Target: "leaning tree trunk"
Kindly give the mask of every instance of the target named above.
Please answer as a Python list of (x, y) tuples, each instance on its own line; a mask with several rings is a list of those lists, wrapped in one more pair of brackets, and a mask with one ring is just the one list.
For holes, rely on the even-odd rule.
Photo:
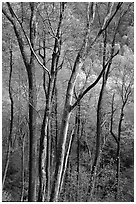
[(68, 145), (68, 147), (66, 152), (64, 165), (63, 170), (61, 181), (60, 190), (61, 193), (61, 189), (62, 189), (65, 177), (65, 174), (67, 169), (69, 157), (70, 155), (73, 142), (74, 141), (75, 133), (74, 128), (71, 133)]
[(12, 93), (11, 82), (12, 77), (13, 61), (12, 46), (10, 48), (10, 66), (9, 81), (9, 97), (11, 102), (11, 106), (10, 110), (11, 108), (10, 119), (10, 127), (8, 139), (8, 145), (6, 159), (6, 163), (5, 165), (3, 178), (2, 183), (2, 188), (3, 190), (4, 186), (7, 174), (9, 163), (11, 150), (12, 142), (12, 135), (13, 125), (14, 111), (13, 113), (14, 109), (14, 105)]

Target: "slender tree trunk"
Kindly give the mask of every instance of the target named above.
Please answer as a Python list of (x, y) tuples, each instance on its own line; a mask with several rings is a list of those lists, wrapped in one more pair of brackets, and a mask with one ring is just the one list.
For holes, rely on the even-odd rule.
[[(57, 152), (58, 138), (58, 118), (57, 113), (58, 113), (57, 109), (58, 105), (57, 98), (57, 86), (55, 89), (55, 132), (56, 130), (55, 137), (55, 153), (57, 156)], [(56, 162), (56, 157), (55, 160)]]
[(7, 153), (6, 158), (6, 164), (5, 165), (3, 178), (2, 183), (2, 190), (4, 187), (6, 178), (9, 165), (10, 157), (11, 150), (11, 146), (8, 141)]
[[(51, 78), (49, 81), (48, 88), (46, 95), (46, 106), (45, 108), (43, 121), (41, 131), (40, 145), (39, 158), (39, 184), (40, 182), (39, 189), (39, 193), (38, 200), (41, 201), (45, 201), (45, 190), (47, 186), (49, 189), (47, 187), (47, 194), (49, 195), (50, 191), (50, 175), (48, 178), (48, 176), (50, 173), (51, 169), (50, 167), (51, 163), (50, 158), (51, 160), (51, 135), (50, 133), (50, 137), (47, 132), (48, 126), (50, 122), (50, 117), (52, 110), (52, 105), (53, 91), (54, 87), (56, 84), (54, 83), (55, 81), (56, 76), (55, 69), (58, 63), (58, 57), (56, 54), (53, 59), (52, 65), (52, 69)], [(46, 186), (46, 182), (48, 183)], [(47, 162), (46, 160), (47, 158)], [(49, 196), (48, 197), (49, 200)]]
[(117, 167), (116, 174), (116, 187), (115, 200), (118, 201), (119, 197), (119, 190), (120, 174), (120, 150), (121, 152), (120, 148), (121, 132), (122, 123), (124, 115), (124, 109), (126, 104), (128, 100), (129, 95), (131, 92), (131, 90), (129, 90), (129, 86), (125, 89), (125, 93), (124, 94), (124, 89), (122, 85), (122, 90), (120, 91), (122, 91), (121, 95), (122, 99), (122, 104), (121, 108), (119, 121), (118, 126), (118, 133), (116, 134), (113, 133), (113, 119), (114, 113), (116, 109), (114, 111), (114, 98), (115, 94), (113, 94), (112, 100), (111, 119), (111, 123), (110, 132), (114, 139), (115, 139), (117, 146), (116, 163)]
[(101, 89), (99, 98), (97, 108), (97, 123), (96, 136), (96, 140), (95, 155), (92, 167), (91, 174), (91, 178), (90, 185), (88, 190), (88, 194), (87, 195), (92, 198), (95, 186), (96, 178), (97, 169), (99, 164), (99, 160), (101, 147), (102, 138), (101, 137), (102, 131), (101, 127), (102, 121), (102, 102), (104, 91), (105, 85), (104, 78), (103, 80), (103, 84)]
[(22, 137), (22, 182), (21, 197), (21, 201), (22, 203), (24, 198), (25, 184), (25, 133)]
[[(97, 117), (96, 134), (96, 140), (95, 155), (94, 160), (92, 165), (91, 174), (91, 178), (89, 182), (90, 183), (89, 186), (87, 194), (87, 199), (90, 198), (92, 198), (95, 186), (96, 178), (97, 166), (98, 168), (100, 154), (102, 138), (101, 139), (102, 130), (101, 126), (102, 122), (102, 107), (103, 103), (102, 105), (103, 97), (104, 93), (106, 84), (105, 73), (104, 71), (103, 75), (103, 79), (101, 88), (99, 97), (98, 101), (97, 110)], [(105, 40), (104, 48), (104, 52), (103, 54), (104, 58), (104, 62), (103, 66), (105, 66), (105, 60), (106, 46), (106, 42)]]
[[(37, 112), (36, 113), (37, 105), (37, 95), (36, 78), (35, 61), (35, 57), (33, 52), (31, 50), (30, 63), (27, 67), (28, 78), (29, 86), (29, 139), (29, 180), (28, 199), (29, 202), (35, 201), (36, 203), (36, 199), (37, 179), (37, 130), (36, 126)], [(36, 42), (37, 29), (36, 26), (36, 7), (35, 3), (31, 2), (30, 5), (31, 10), (30, 27), (30, 38), (31, 44), (33, 48), (34, 49)]]
[(29, 142), (29, 185), (28, 196), (28, 200), (29, 202), (34, 201), (36, 201), (36, 196), (37, 178), (37, 145), (36, 128), (36, 124), (37, 112), (36, 114), (37, 98), (36, 94), (37, 90), (36, 87), (35, 72), (34, 63), (31, 68), (31, 66), (30, 65), (29, 72), (29, 139), (30, 137)]
[(117, 147), (117, 156), (115, 157), (117, 157), (116, 161), (117, 165), (116, 176), (116, 189), (115, 200), (118, 201), (119, 193), (119, 187), (120, 173), (120, 143), (118, 140)]
[(48, 178), (48, 182), (49, 182), (48, 175), (48, 171), (49, 165), (47, 169), (47, 165), (51, 164), (50, 163), (50, 159), (49, 154), (51, 153), (46, 150), (51, 148), (49, 148), (50, 142), (50, 138), (48, 132), (48, 128), (50, 113), (50, 101), (51, 97), (50, 86), (48, 88), (48, 95), (46, 97), (46, 107), (44, 112), (44, 116), (41, 131), (40, 143), (39, 158), (39, 188), (38, 201), (40, 202), (44, 202), (45, 200), (45, 193), (47, 185), (46, 183)]
[(79, 145), (80, 138), (79, 140), (80, 132), (80, 102), (77, 107), (77, 117), (76, 115), (77, 119), (77, 133), (76, 131), (77, 137), (77, 189), (76, 202), (79, 202), (79, 181), (80, 167), (80, 145), (79, 147), (80, 143)]
[(2, 188), (3, 190), (4, 186), (6, 178), (9, 165), (10, 157), (12, 142), (12, 135), (13, 125), (14, 111), (13, 113), (14, 109), (14, 105), (11, 86), (12, 73), (13, 67), (13, 57), (12, 50), (12, 46), (11, 44), (10, 51), (10, 66), (9, 81), (9, 96), (11, 104), (10, 110), (11, 108), (10, 119), (10, 128), (8, 138), (8, 145), (7, 150), (6, 161), (5, 165), (3, 178), (2, 183)]
[[(54, 182), (53, 184), (51, 193), (50, 202), (58, 201), (60, 185), (61, 185), (62, 174), (63, 170), (65, 154), (65, 147), (67, 136), (68, 127), (70, 116), (70, 111), (66, 109), (69, 109), (67, 108), (64, 109), (62, 124), (61, 127), (60, 139), (59, 141), (57, 153), (57, 160), (56, 165), (54, 178)], [(62, 136), (61, 135), (64, 135), (64, 137)]]
[(67, 194), (67, 190), (69, 189), (69, 158), (68, 160), (67, 167), (65, 175), (64, 184), (64, 188), (63, 186), (64, 191), (63, 189), (64, 197), (63, 202), (68, 202), (69, 201), (68, 198), (68, 194), (70, 194), (70, 189)]
[(122, 106), (120, 116), (118, 128), (118, 135), (117, 150), (117, 156), (116, 154), (117, 160), (117, 166), (116, 179), (116, 183), (117, 187), (116, 188), (116, 192), (115, 197), (116, 201), (118, 201), (119, 195), (119, 188), (120, 174), (120, 145), (121, 133), (121, 129), (123, 118), (124, 113), (123, 115), (124, 107), (125, 106)]
[(103, 75), (103, 79), (102, 84), (98, 101), (97, 110), (97, 119), (96, 136), (96, 147), (94, 160), (92, 166), (91, 175), (90, 184), (88, 190), (87, 197), (88, 197), (92, 198), (94, 191), (95, 187), (96, 177), (97, 169), (99, 164), (100, 158), (100, 152), (102, 151), (101, 147), (102, 139), (101, 137), (102, 133), (102, 127), (101, 127), (103, 119), (103, 115), (102, 111), (103, 105), (103, 99), (107, 82), (112, 62), (112, 58), (114, 57), (114, 48), (116, 36), (118, 28), (119, 23), (116, 29), (115, 28), (115, 33), (114, 33), (112, 42), (111, 55), (110, 53), (111, 60), (108, 64), (107, 63), (106, 60), (106, 55), (107, 37), (107, 31), (105, 30), (104, 36), (104, 40), (103, 57), (103, 70), (105, 66), (107, 69), (105, 69)]
[[(39, 155), (39, 186), (38, 197), (38, 201), (43, 201), (44, 203), (45, 199), (46, 183), (47, 174), (46, 176), (46, 166), (47, 148), (47, 135), (48, 123), (49, 117), (48, 119), (49, 113), (49, 103), (48, 105), (49, 99), (49, 93), (46, 91), (48, 91), (46, 87), (46, 72), (47, 71), (43, 70), (43, 87), (46, 99), (46, 105), (45, 107), (43, 120), (41, 128), (40, 144)], [(45, 67), (46, 63), (46, 35), (44, 31), (43, 36), (43, 53), (42, 55), (39, 49), (39, 54), (43, 61), (43, 64)], [(50, 84), (50, 78), (48, 83)], [(39, 41), (39, 45), (40, 47), (40, 43)]]
[(61, 183), (59, 191), (61, 192), (61, 191), (63, 184), (65, 176), (65, 171), (66, 173), (69, 158), (72, 146), (74, 139), (75, 133), (74, 132), (74, 128), (71, 133), (68, 145), (67, 151), (65, 156), (65, 160), (63, 170), (62, 178), (61, 179)]
[(50, 119), (48, 123), (47, 134), (47, 152), (46, 167), (46, 182), (47, 196), (47, 201), (49, 201), (50, 197), (50, 193), (51, 179), (51, 139), (50, 124)]
[(68, 178), (69, 182), (68, 183), (68, 187), (69, 191), (68, 192), (70, 193), (67, 193), (68, 201), (68, 202), (72, 202), (73, 196), (72, 198), (73, 193), (71, 189), (73, 189), (71, 187), (72, 183), (71, 185), (72, 177), (72, 165), (69, 159), (68, 173)]

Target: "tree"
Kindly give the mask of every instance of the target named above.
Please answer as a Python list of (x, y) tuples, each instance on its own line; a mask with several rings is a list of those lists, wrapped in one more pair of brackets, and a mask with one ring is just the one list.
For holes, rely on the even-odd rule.
[[(55, 40), (51, 62), (51, 68), (49, 81), (48, 86), (45, 92), (46, 94), (46, 104), (43, 121), (41, 131), (40, 147), (39, 164), (39, 176), (40, 180), (39, 195), (39, 201), (44, 201), (45, 199), (45, 182), (47, 186), (47, 200), (49, 200), (50, 194), (50, 171), (51, 163), (50, 159), (51, 155), (51, 139), (50, 130), (48, 126), (50, 122), (50, 117), (52, 109), (52, 101), (56, 84), (56, 80), (58, 68), (58, 64), (60, 56), (61, 48), (61, 41), (62, 35), (61, 30), (61, 26), (63, 18), (65, 3), (60, 3), (60, 12), (59, 21), (56, 33), (54, 37), (55, 37)], [(39, 55), (42, 56), (43, 60), (45, 59), (45, 54), (43, 55)], [(47, 169), (46, 174), (46, 179), (45, 176), (45, 169)], [(45, 159), (46, 161), (46, 168), (45, 165)], [(44, 50), (45, 48), (45, 43), (44, 45)], [(42, 63), (45, 65), (45, 62)], [(50, 23), (50, 19), (48, 19), (49, 21)], [(48, 132), (47, 130), (48, 128)]]
[[(104, 112), (103, 107), (104, 101), (104, 97), (106, 90), (106, 86), (110, 71), (112, 64), (112, 59), (103, 73), (102, 84), (98, 101), (97, 110), (97, 116), (96, 135), (96, 146), (95, 155), (92, 167), (91, 174), (90, 186), (88, 190), (88, 196), (92, 198), (95, 186), (96, 174), (97, 169), (100, 159), (100, 152), (102, 152), (102, 145), (103, 147), (102, 140), (102, 128), (104, 121), (104, 116), (103, 118)], [(115, 23), (115, 31), (113, 34), (113, 36), (111, 40), (110, 38), (111, 43), (111, 47), (110, 56), (113, 60), (113, 56), (115, 53), (116, 50), (118, 54), (119, 54), (119, 50), (117, 51), (117, 48), (118, 50), (120, 46), (118, 46), (118, 49), (116, 45), (115, 46), (116, 41), (116, 37), (119, 31), (120, 26), (123, 18), (125, 14), (126, 16), (126, 11), (123, 11), (118, 20), (119, 21)], [(106, 29), (105, 32), (103, 35), (104, 40), (103, 41), (103, 57), (102, 61), (103, 67), (104, 67), (109, 56), (108, 57), (108, 52), (107, 50), (109, 45), (108, 40), (108, 33)], [(91, 187), (92, 185), (92, 189)], [(105, 139), (104, 140), (105, 142)]]
[[(119, 117), (118, 122), (117, 131), (116, 135), (113, 131), (113, 122), (114, 116), (116, 109), (114, 109), (114, 105), (115, 95), (114, 93), (112, 97), (111, 114), (111, 123), (110, 132), (113, 137), (114, 138), (117, 145), (116, 160), (117, 165), (116, 178), (116, 190), (115, 199), (118, 200), (119, 196), (119, 192), (120, 192), (119, 188), (120, 174), (120, 160), (121, 144), (120, 146), (121, 141), (122, 125), (124, 117), (124, 111), (125, 107), (129, 101), (129, 98), (132, 92), (133, 80), (133, 70), (127, 70), (126, 66), (123, 67), (125, 68), (121, 71), (124, 74), (120, 73), (121, 80), (122, 81), (118, 83), (117, 88), (119, 92), (121, 99), (121, 104)], [(119, 68), (119, 73), (120, 71), (120, 69)]]
[(71, 75), (69, 80), (67, 89), (65, 102), (61, 126), (60, 136), (58, 144), (58, 152), (57, 157), (58, 159), (56, 164), (54, 180), (54, 184), (51, 193), (51, 197), (50, 201), (57, 201), (60, 192), (59, 191), (61, 180), (61, 179), (63, 168), (64, 163), (65, 147), (67, 136), (68, 126), (71, 113), (71, 112), (86, 93), (90, 90), (97, 84), (101, 77), (107, 65), (112, 58), (108, 61), (101, 72), (96, 81), (92, 84), (82, 93), (81, 93), (76, 101), (73, 105), (71, 105), (72, 101), (73, 93), (73, 89), (76, 82), (77, 75), (83, 64), (92, 46), (95, 42), (96, 40), (101, 34), (108, 26), (108, 25), (122, 4), (118, 4), (116, 9), (114, 13), (111, 15), (111, 9), (108, 14), (105, 18), (103, 25), (98, 34), (94, 40), (91, 44), (92, 45), (88, 45), (88, 35), (89, 37), (91, 23), (93, 23), (93, 19), (91, 22), (90, 18), (94, 19), (94, 15), (95, 11), (93, 10), (92, 9), (91, 17), (89, 13), (90, 8), (94, 9), (93, 4), (92, 2), (92, 6), (91, 8), (91, 4), (88, 5), (87, 16), (87, 23), (85, 37), (83, 41), (83, 43), (80, 50), (79, 51), (75, 60)]
[(30, 18), (30, 42), (32, 49), (31, 48), (30, 58), (28, 58), (28, 54), (25, 50), (25, 46), (21, 31), (18, 24), (18, 19), (10, 3), (7, 3), (7, 5), (10, 13), (9, 15), (5, 8), (4, 7), (2, 11), (3, 13), (11, 23), (13, 27), (16, 37), (17, 38), (21, 54), (27, 71), (29, 84), (29, 139), (30, 137), (29, 145), (30, 143), (29, 150), (29, 196), (28, 200), (31, 201), (36, 201), (36, 197), (37, 177), (37, 147), (36, 126), (36, 122), (37, 114), (35, 110), (36, 110), (37, 99), (36, 88), (35, 67), (35, 57), (33, 51), (36, 41), (36, 17), (37, 7), (35, 3), (30, 3), (30, 13), (31, 11)]

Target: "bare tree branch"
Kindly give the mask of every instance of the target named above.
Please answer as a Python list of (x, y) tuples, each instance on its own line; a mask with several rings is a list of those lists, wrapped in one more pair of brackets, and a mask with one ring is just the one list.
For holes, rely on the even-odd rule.
[(104, 67), (97, 78), (84, 92), (79, 95), (77, 101), (71, 106), (71, 110), (73, 110), (79, 102), (84, 96), (87, 92), (91, 90), (99, 81), (101, 78), (101, 77), (103, 74), (107, 66), (110, 62), (119, 52), (118, 50), (108, 61), (105, 65)]
[[(9, 2), (7, 4), (11, 14), (13, 17), (13, 18), (9, 18), (9, 17), (8, 15), (8, 19), (12, 19), (10, 20), (11, 22), (14, 26), (17, 31), (20, 29), (17, 29), (17, 27), (14, 20), (14, 16), (15, 17), (21, 27), (22, 31), (23, 31), (24, 35), (25, 36), (29, 46), (37, 61), (48, 74), (50, 80), (50, 73), (48, 69), (47, 69), (45, 65), (43, 65), (43, 64), (38, 57), (34, 50), (30, 40), (25, 31), (21, 22), (13, 10)], [(5, 15), (5, 10), (4, 13)]]

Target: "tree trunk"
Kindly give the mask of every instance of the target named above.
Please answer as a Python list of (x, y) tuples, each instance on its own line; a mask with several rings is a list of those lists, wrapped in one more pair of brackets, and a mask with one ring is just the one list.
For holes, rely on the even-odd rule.
[(74, 132), (74, 128), (71, 133), (68, 145), (67, 151), (65, 156), (65, 160), (63, 170), (62, 178), (61, 179), (61, 183), (59, 191), (61, 192), (61, 191), (63, 184), (65, 176), (65, 171), (66, 173), (69, 158), (72, 146), (74, 139), (75, 133)]
[(118, 141), (117, 146), (117, 154), (116, 159), (117, 157), (116, 161), (117, 165), (116, 176), (116, 190), (115, 199), (118, 203), (119, 191), (119, 187), (120, 173), (120, 141)]
[[(54, 110), (55, 116), (55, 132), (56, 130), (55, 137), (55, 155), (57, 155), (57, 151), (58, 139), (58, 118), (57, 113), (58, 113), (57, 109), (58, 105), (57, 98), (57, 88), (55, 88), (55, 105), (54, 109), (56, 110)], [(56, 157), (55, 160), (56, 162)]]
[[(118, 23), (116, 30), (115, 28), (115, 32), (113, 36), (111, 52), (110, 57), (111, 59), (107, 65), (106, 59), (106, 55), (107, 37), (107, 30), (105, 30), (104, 36), (104, 40), (103, 57), (103, 70), (105, 66), (105, 69), (103, 75), (102, 84), (98, 101), (97, 110), (97, 119), (96, 136), (96, 147), (94, 160), (92, 166), (91, 175), (90, 184), (88, 190), (87, 197), (91, 197), (92, 198), (94, 192), (96, 179), (97, 168), (99, 164), (100, 158), (100, 152), (102, 151), (101, 147), (102, 143), (102, 139), (101, 137), (102, 133), (102, 129), (103, 115), (102, 111), (103, 105), (103, 99), (105, 92), (105, 90), (109, 74), (112, 62), (112, 60), (114, 56), (114, 48), (116, 36), (119, 24)], [(116, 55), (118, 53), (117, 51)]]
[(47, 201), (49, 201), (50, 197), (50, 192), (51, 178), (51, 140), (50, 125), (50, 121), (49, 119), (47, 130), (47, 152), (46, 167), (46, 182), (47, 196)]
[(21, 197), (21, 201), (22, 203), (24, 198), (25, 184), (25, 159), (24, 161), (25, 157), (25, 132), (24, 135), (22, 137), (22, 182)]
[(116, 154), (117, 160), (117, 164), (116, 179), (116, 192), (115, 197), (116, 201), (118, 201), (119, 193), (119, 187), (120, 173), (120, 146), (121, 132), (121, 128), (123, 119), (124, 105), (123, 105), (121, 109), (120, 117), (119, 121), (118, 130), (118, 137), (117, 141), (118, 139), (117, 146), (117, 156)]
[(105, 85), (104, 74), (103, 77), (103, 83), (101, 88), (100, 95), (98, 100), (97, 111), (97, 119), (96, 140), (95, 155), (92, 167), (91, 174), (91, 178), (87, 196), (88, 198), (88, 196), (92, 198), (95, 186), (96, 178), (97, 169), (99, 164), (100, 156), (100, 154), (102, 138), (101, 139), (102, 131), (101, 127), (102, 121), (102, 104), (103, 96), (105, 87), (106, 83)]
[(13, 63), (12, 45), (11, 44), (10, 51), (10, 66), (9, 81), (9, 96), (11, 104), (10, 110), (11, 108), (10, 119), (10, 128), (8, 138), (8, 145), (7, 149), (6, 162), (4, 170), (4, 173), (2, 183), (2, 188), (3, 190), (4, 186), (6, 178), (9, 165), (10, 156), (12, 143), (12, 135), (13, 125), (14, 111), (13, 113), (14, 109), (14, 105), (12, 93), (11, 82), (12, 77)]
[(77, 189), (76, 202), (77, 202), (81, 201), (79, 199), (79, 180), (80, 166), (80, 148), (79, 143), (80, 139), (79, 141), (80, 131), (80, 102), (77, 107), (77, 116), (76, 114), (77, 120), (77, 133), (76, 131), (77, 137)]
[(37, 138), (36, 133), (37, 135), (36, 128), (36, 121), (37, 115), (36, 111), (37, 101), (36, 91), (37, 93), (36, 86), (35, 71), (34, 64), (30, 64), (33, 65), (29, 67), (29, 104), (29, 185), (28, 196), (28, 200), (29, 202), (34, 201), (36, 201), (36, 196), (37, 178)]
[[(33, 52), (31, 50), (30, 63), (27, 67), (28, 78), (29, 88), (29, 181), (28, 198), (28, 202), (36, 201), (36, 197), (37, 179), (37, 130), (36, 126), (37, 114), (36, 110), (37, 106), (37, 95), (36, 78), (35, 61), (35, 57)], [(34, 49), (36, 42), (36, 34), (37, 36), (36, 27), (36, 12), (35, 3), (31, 2), (30, 5), (31, 10), (30, 27), (30, 38), (31, 44), (33, 48)]]
[(116, 161), (117, 168), (116, 173), (116, 189), (115, 198), (117, 202), (119, 198), (119, 189), (120, 173), (120, 150), (121, 152), (120, 148), (121, 132), (122, 123), (124, 115), (124, 108), (127, 102), (129, 95), (131, 92), (130, 90), (129, 92), (128, 86), (126, 89), (124, 94), (123, 89), (123, 85), (122, 87), (122, 91), (121, 95), (122, 99), (122, 104), (121, 108), (119, 121), (118, 126), (118, 131), (117, 135), (113, 133), (113, 116), (115, 111), (114, 108), (114, 95), (113, 93), (112, 102), (111, 119), (111, 125), (110, 132), (113, 137), (115, 140), (117, 144), (117, 148)]
[[(47, 89), (46, 100), (46, 104), (43, 121), (41, 131), (40, 145), (39, 160), (39, 181), (40, 181), (38, 201), (45, 201), (45, 191), (46, 187), (49, 187), (50, 185), (50, 175), (48, 178), (48, 175), (50, 174), (51, 168), (50, 170), (51, 160), (50, 162), (51, 156), (51, 135), (50, 133), (50, 137), (47, 132), (48, 126), (50, 122), (50, 115), (52, 111), (52, 100), (54, 93), (53, 94), (54, 86), (56, 86), (55, 80), (56, 82), (56, 74), (55, 70), (57, 67), (59, 57), (56, 53), (56, 55), (53, 54), (51, 73), (51, 79), (49, 79), (48, 90)], [(50, 192), (50, 187), (49, 189), (47, 188), (47, 192), (48, 196)], [(47, 185), (46, 186), (46, 182), (49, 182)], [(47, 162), (46, 160), (47, 158)]]
[(52, 188), (50, 200), (50, 202), (56, 202), (58, 201), (60, 185), (61, 185), (62, 175), (64, 163), (65, 153), (65, 147), (67, 136), (68, 127), (70, 116), (70, 112), (67, 107), (64, 110), (62, 123), (61, 128), (60, 138), (58, 146), (57, 155), (57, 160), (56, 165), (54, 178), (54, 182)]
[(48, 177), (48, 171), (50, 171), (50, 152), (47, 151), (50, 150), (50, 142), (51, 138), (49, 136), (48, 132), (48, 128), (50, 117), (49, 119), (50, 115), (51, 107), (50, 108), (51, 102), (51, 91), (52, 89), (49, 85), (48, 90), (48, 95), (46, 97), (46, 107), (44, 112), (44, 116), (41, 131), (40, 143), (39, 158), (39, 188), (38, 201), (40, 202), (44, 202), (45, 200), (45, 191), (47, 186), (50, 186), (46, 184), (47, 180), (49, 183), (50, 179)]
[[(103, 74), (102, 84), (98, 101), (97, 108), (97, 116), (96, 133), (96, 140), (95, 155), (94, 160), (92, 166), (91, 173), (91, 177), (89, 183), (90, 183), (89, 186), (87, 194), (87, 200), (90, 196), (92, 198), (95, 186), (96, 177), (96, 173), (99, 162), (99, 158), (101, 147), (101, 143), (102, 137), (101, 139), (102, 130), (101, 126), (103, 117), (102, 116), (102, 106), (103, 98), (105, 90), (105, 88), (107, 80), (110, 67), (110, 65), (107, 70), (107, 71), (105, 70)], [(106, 50), (107, 38), (107, 34), (105, 30), (104, 44), (103, 53), (103, 69), (106, 65), (106, 60), (105, 62), (106, 54)], [(107, 74), (107, 79), (106, 77)]]

